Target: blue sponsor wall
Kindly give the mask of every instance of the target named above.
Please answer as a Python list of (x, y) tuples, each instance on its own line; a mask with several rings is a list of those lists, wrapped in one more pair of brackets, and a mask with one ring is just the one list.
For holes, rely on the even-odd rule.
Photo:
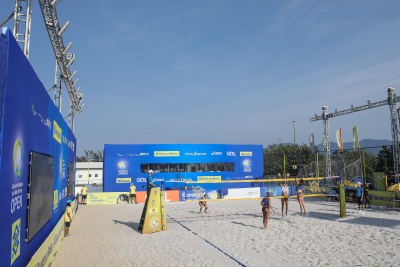
[[(136, 186), (138, 191), (145, 191), (146, 180), (148, 168), (141, 168), (142, 164), (157, 164), (162, 171), (157, 171), (154, 175), (155, 183), (158, 187), (161, 181), (166, 181), (165, 187), (183, 187), (184, 183), (175, 181), (181, 180), (198, 181), (199, 177), (205, 179), (219, 178), (223, 181), (232, 180), (244, 180), (263, 179), (264, 170), (263, 165), (263, 149), (262, 145), (238, 145), (212, 144), (189, 144), (119, 145), (106, 144), (104, 148), (104, 183), (103, 181), (104, 192), (124, 192), (129, 190), (130, 183), (133, 182)], [(173, 165), (170, 165), (169, 170), (173, 166), (175, 171), (169, 172), (165, 172), (166, 166), (160, 164), (187, 164), (188, 163), (230, 163), (234, 164), (234, 171), (197, 172), (179, 171), (184, 169)], [(188, 184), (188, 186), (196, 187), (197, 191), (212, 190), (217, 190), (221, 188), (240, 188), (251, 187), (249, 182), (238, 183)], [(203, 166), (199, 165), (200, 170)]]
[[(2, 240), (0, 244), (0, 266), (26, 266), (34, 254), (64, 214), (67, 198), (68, 170), (68, 162), (73, 162), (75, 167), (76, 152), (76, 139), (46, 91), (29, 62), (24, 55), (9, 29), (4, 28), (0, 34), (0, 186), (0, 235)], [(29, 157), (31, 152), (36, 152), (52, 156), (54, 158), (52, 216), (29, 242), (25, 242), (27, 223), (27, 198), (29, 167)]]

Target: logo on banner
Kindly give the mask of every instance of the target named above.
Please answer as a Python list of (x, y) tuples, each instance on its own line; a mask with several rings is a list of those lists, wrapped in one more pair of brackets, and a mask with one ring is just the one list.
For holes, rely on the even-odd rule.
[(157, 215), (158, 213), (158, 209), (156, 208), (150, 208), (149, 211), (149, 215)]
[(152, 228), (156, 228), (158, 224), (158, 222), (155, 218), (152, 222)]
[(20, 244), (21, 226), (21, 219), (19, 219), (12, 224), (12, 228), (11, 253), (11, 266), (16, 259), (17, 259), (20, 254)]
[(195, 151), (194, 153), (189, 152), (187, 153), (183, 153), (187, 156), (206, 156), (206, 153), (199, 153)]
[(46, 125), (49, 129), (50, 131), (51, 129), (51, 122), (47, 117)]
[(131, 183), (131, 178), (117, 178), (116, 181), (116, 183)]
[(58, 189), (54, 191), (54, 206), (53, 210), (55, 210), (58, 206)]
[(236, 156), (235, 152), (229, 151), (227, 152), (227, 156)]
[(244, 162), (243, 160), (243, 164), (244, 168), (243, 171), (246, 172), (251, 172), (251, 164), (250, 160), (245, 160)]
[(249, 152), (242, 152), (241, 150), (240, 155), (241, 156), (252, 156), (252, 152), (251, 151)]
[(20, 178), (21, 172), (22, 172), (23, 162), (24, 157), (23, 152), (22, 142), (18, 139), (17, 139), (14, 145), (13, 159), (14, 163), (14, 170), (17, 178)]
[(180, 152), (178, 151), (154, 151), (154, 157), (176, 157), (180, 156)]
[(149, 153), (140, 153), (140, 156), (149, 156)]
[(31, 101), (32, 104), (31, 107), (33, 115), (36, 116), (37, 113), (34, 109), (34, 103)]
[(128, 175), (128, 170), (125, 169), (129, 166), (128, 165), (126, 162), (120, 162), (119, 161), (118, 166), (120, 170), (118, 170), (118, 175)]
[(222, 155), (222, 152), (216, 152), (214, 150), (211, 154), (212, 156), (217, 155)]
[(61, 144), (62, 133), (62, 129), (58, 126), (57, 122), (54, 119), (53, 124), (54, 124), (53, 131), (53, 138), (58, 142)]

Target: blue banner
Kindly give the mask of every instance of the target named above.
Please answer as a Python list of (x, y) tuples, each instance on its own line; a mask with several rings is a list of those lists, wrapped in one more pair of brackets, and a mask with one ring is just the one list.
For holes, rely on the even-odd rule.
[[(0, 154), (0, 201), (1, 205), (0, 212), (0, 234), (3, 240), (0, 244), (0, 266), (26, 266), (33, 255), (50, 233), (64, 213), (67, 199), (68, 175), (68, 163), (72, 162), (75, 166), (76, 150), (76, 139), (53, 102), (27, 59), (8, 28), (4, 34), (0, 34)], [(30, 158), (30, 152), (41, 153), (52, 157), (54, 161), (52, 195), (50, 200), (52, 204), (51, 219), (44, 224), (31, 240), (26, 241), (27, 219), (27, 205), (28, 181)]]
[[(256, 186), (244, 180), (263, 179), (264, 175), (263, 156), (263, 149), (262, 145), (227, 145), (217, 144), (213, 145), (207, 144), (174, 144), (168, 145), (164, 144), (154, 145), (112, 145), (106, 144), (104, 148), (104, 192), (123, 192), (129, 189), (130, 183), (134, 183), (138, 191), (145, 191), (146, 180), (149, 170), (154, 170), (153, 181), (159, 187), (161, 181), (165, 181), (165, 187), (183, 187), (186, 185), (181, 181), (188, 181), (187, 187), (200, 187), (204, 190), (209, 190), (225, 188), (229, 185), (229, 188), (239, 188), (252, 187)], [(190, 184), (190, 181), (227, 181), (229, 180), (243, 180), (245, 183), (212, 184), (208, 183)]]

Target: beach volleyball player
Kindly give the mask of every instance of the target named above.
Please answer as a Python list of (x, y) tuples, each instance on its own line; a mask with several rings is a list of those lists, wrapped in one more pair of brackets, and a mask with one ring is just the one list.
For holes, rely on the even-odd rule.
[[(284, 215), (284, 207), (286, 204), (286, 215), (287, 217), (288, 207), (288, 196), (289, 190), (287, 182), (283, 183), (283, 184), (281, 183), (280, 185), (282, 193), (281, 203), (282, 205), (282, 218)], [(281, 175), (282, 174), (278, 173), (278, 179), (281, 179)]]
[(263, 223), (264, 229), (267, 229), (268, 220), (270, 215), (270, 209), (269, 211), (270, 207), (275, 214), (275, 212), (274, 210), (271, 206), (271, 199), (269, 198), (270, 194), (269, 192), (266, 192), (266, 196), (262, 199), (261, 203), (262, 207), (263, 219)]
[[(205, 209), (205, 213), (207, 213), (207, 211), (208, 207), (206, 203), (207, 203), (206, 201), (199, 201), (200, 208), (200, 212), (199, 213), (203, 212), (202, 211), (203, 206)], [(206, 192), (202, 197), (203, 200), (207, 199), (208, 198)]]
[(296, 176), (295, 181), (297, 185), (296, 187), (297, 195), (297, 199), (299, 203), (301, 212), (301, 215), (303, 215), (303, 209), (304, 211), (304, 216), (307, 214), (304, 203), (304, 181), (303, 179), (297, 180), (297, 178), (301, 175), (300, 173)]

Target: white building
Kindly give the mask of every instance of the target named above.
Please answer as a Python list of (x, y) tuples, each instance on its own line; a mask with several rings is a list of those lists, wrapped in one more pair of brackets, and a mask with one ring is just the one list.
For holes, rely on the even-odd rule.
[(103, 162), (76, 162), (76, 168), (75, 185), (92, 184), (97, 184), (95, 185), (103, 184)]

